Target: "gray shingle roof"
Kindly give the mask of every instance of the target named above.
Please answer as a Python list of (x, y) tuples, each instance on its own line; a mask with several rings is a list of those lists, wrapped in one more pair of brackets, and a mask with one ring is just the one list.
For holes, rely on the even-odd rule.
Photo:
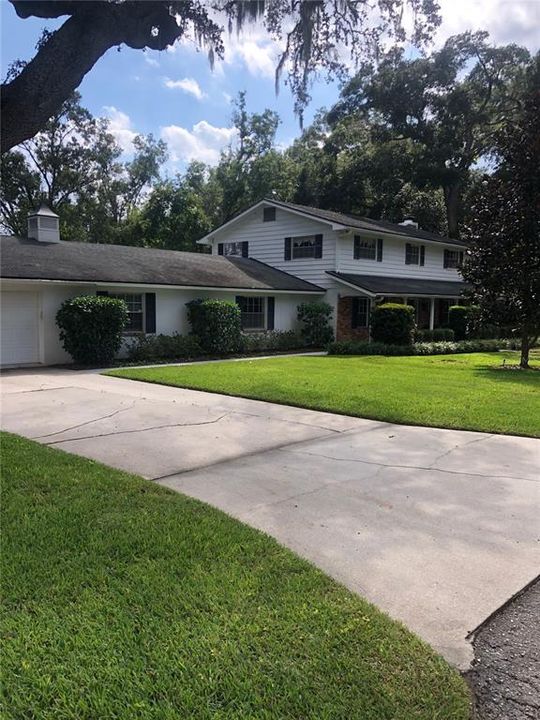
[(395, 277), (351, 274), (328, 271), (328, 274), (360, 289), (377, 295), (394, 294), (398, 293), (413, 296), (440, 296), (457, 297), (468, 287), (465, 282)]
[(193, 286), (219, 288), (295, 291), (300, 292), (323, 292), (321, 288), (253, 259), (216, 256), (200, 253), (194, 253), (105, 244), (94, 244), (73, 242), (45, 243), (9, 236), (2, 236), (0, 247), (1, 277), (5, 278), (54, 280), (109, 283), (127, 283), (149, 285)]
[(399, 235), (428, 241), (467, 247), (465, 242), (450, 238), (409, 225), (400, 225), (381, 220), (376, 220), (351, 214), (337, 212), (315, 208), (277, 200), (266, 197), (265, 201), (276, 205), (303, 213), (326, 221), (343, 225), (347, 227), (387, 234)]

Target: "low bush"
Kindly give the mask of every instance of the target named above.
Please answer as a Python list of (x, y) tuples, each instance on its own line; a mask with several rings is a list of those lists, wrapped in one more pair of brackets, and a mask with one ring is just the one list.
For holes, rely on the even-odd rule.
[(299, 349), (305, 346), (305, 341), (299, 333), (292, 331), (266, 331), (268, 332), (242, 333), (242, 351), (246, 353), (250, 353), (272, 351), (283, 351)]
[(303, 339), (303, 345), (306, 347), (324, 347), (333, 340), (333, 331), (330, 325), (330, 321), (333, 311), (332, 306), (325, 302), (321, 301), (301, 303), (297, 309), (297, 318), (303, 325), (301, 331)]
[(128, 320), (128, 314), (127, 305), (123, 300), (104, 296), (88, 295), (82, 295), (64, 301), (56, 314), (56, 323), (60, 330), (59, 336), (63, 346), (77, 364), (96, 366), (110, 364), (121, 346), (122, 340), (122, 331)]
[(128, 360), (136, 362), (198, 358), (204, 354), (197, 336), (191, 335), (184, 336), (176, 333), (172, 335), (154, 335), (140, 336), (133, 340), (127, 349), (128, 353)]
[(242, 347), (241, 320), (241, 312), (239, 306), (235, 303), (222, 300), (208, 299), (198, 299), (187, 303), (188, 317), (192, 330), (191, 334), (198, 338), (203, 352), (213, 355), (221, 355), (239, 352)]
[(439, 342), (424, 342), (411, 345), (392, 345), (383, 343), (349, 340), (332, 343), (328, 348), (328, 354), (333, 355), (383, 355), (390, 356), (433, 355), (480, 352), (492, 352), (500, 350), (519, 350), (520, 344), (518, 340), (500, 339), (502, 340), (470, 340), (458, 342), (445, 341)]
[(415, 326), (414, 315), (414, 307), (396, 303), (383, 303), (374, 307), (371, 313), (370, 329), (371, 335), (374, 341), (391, 345), (412, 345)]
[(415, 342), (429, 342), (450, 341), (454, 341), (454, 331), (450, 328), (436, 328), (431, 330), (427, 329), (415, 330)]

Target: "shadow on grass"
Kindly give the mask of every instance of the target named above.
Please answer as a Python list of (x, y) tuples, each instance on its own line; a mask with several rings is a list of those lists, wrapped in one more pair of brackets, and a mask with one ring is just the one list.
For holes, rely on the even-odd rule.
[(537, 387), (540, 391), (540, 366), (534, 366), (530, 369), (524, 370), (515, 366), (516, 365), (507, 362), (506, 366), (500, 365), (486, 365), (475, 369), (474, 374), (479, 377), (491, 380), (528, 386)]

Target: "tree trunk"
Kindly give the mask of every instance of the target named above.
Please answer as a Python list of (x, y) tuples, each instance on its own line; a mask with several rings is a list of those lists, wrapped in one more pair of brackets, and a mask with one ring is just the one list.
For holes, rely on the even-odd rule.
[(461, 206), (462, 180), (456, 180), (450, 184), (443, 187), (448, 227), (448, 234), (450, 238), (459, 239), (459, 223)]
[(521, 343), (521, 348), (520, 367), (523, 369), (528, 369), (529, 367), (530, 340), (528, 330), (527, 328), (524, 328), (522, 332)]

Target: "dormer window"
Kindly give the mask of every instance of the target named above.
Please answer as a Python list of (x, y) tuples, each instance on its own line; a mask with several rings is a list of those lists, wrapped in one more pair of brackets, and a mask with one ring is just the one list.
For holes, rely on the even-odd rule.
[(264, 207), (263, 210), (263, 222), (268, 222), (275, 221), (276, 219), (276, 208), (274, 207)]

